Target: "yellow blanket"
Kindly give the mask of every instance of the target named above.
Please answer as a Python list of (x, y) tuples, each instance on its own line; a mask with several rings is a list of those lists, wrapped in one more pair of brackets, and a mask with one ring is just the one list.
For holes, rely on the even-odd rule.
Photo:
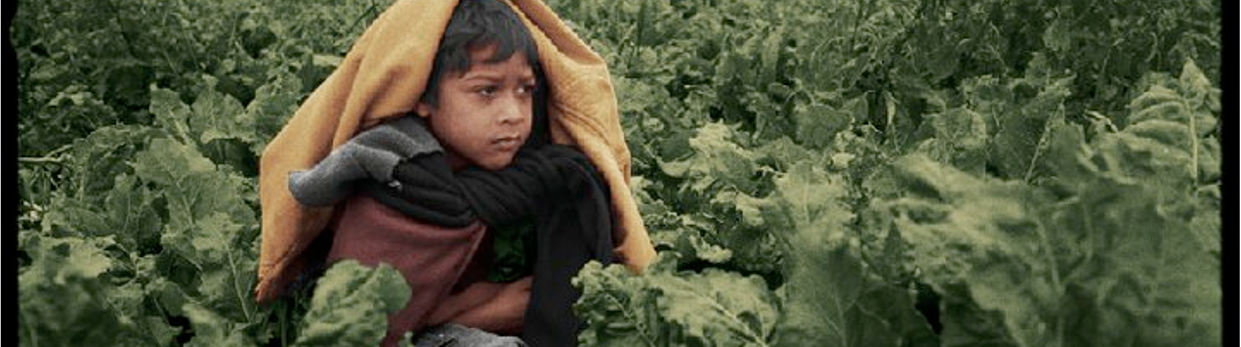
[[(356, 41), (339, 66), (306, 100), (265, 149), (261, 159), (259, 190), (262, 208), (262, 241), (255, 295), (259, 302), (269, 301), (279, 295), (305, 264), (300, 255), (330, 220), (335, 207), (309, 208), (299, 205), (286, 187), (289, 171), (308, 169), (357, 133), (388, 118), (409, 114), (425, 87), (439, 42), (458, 0), (398, 0), (376, 19)], [(613, 193), (615, 256), (635, 272), (639, 272), (654, 259), (655, 252), (630, 192), (630, 157), (620, 124), (616, 101), (606, 64), (593, 50), (582, 41), (540, 0), (501, 0), (512, 6), (533, 35), (548, 82), (550, 126), (554, 143), (575, 144), (597, 166)]]

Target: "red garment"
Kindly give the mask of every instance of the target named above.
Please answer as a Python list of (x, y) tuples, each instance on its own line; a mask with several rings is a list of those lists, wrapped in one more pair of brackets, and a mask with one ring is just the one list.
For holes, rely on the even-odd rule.
[(405, 308), (388, 317), (389, 327), (383, 346), (395, 346), (406, 331), (418, 331), (426, 327), (451, 322), (502, 334), (516, 334), (522, 330), (524, 313), (530, 294), (531, 277), (509, 283), (494, 283), (485, 281), (490, 242), (486, 226), (479, 222), (457, 229), (426, 224), (410, 218), (364, 194), (356, 194), (345, 202), (330, 226), (334, 231), (332, 246), (327, 256), (328, 264), (343, 259), (355, 259), (366, 266), (376, 266), (381, 262), (388, 263), (403, 274), (412, 294)]

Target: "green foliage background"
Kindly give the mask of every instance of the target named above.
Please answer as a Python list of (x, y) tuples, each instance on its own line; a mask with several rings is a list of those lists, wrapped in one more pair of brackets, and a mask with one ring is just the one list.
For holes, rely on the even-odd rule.
[[(584, 346), (805, 346), (1216, 346), (1221, 345), (1219, 77), (1221, 17), (1219, 1), (701, 0), (547, 0), (560, 16), (609, 62), (633, 159), (634, 192), (661, 257), (646, 274), (636, 277), (618, 266), (587, 265), (574, 282), (585, 291), (575, 310), (589, 323), (579, 338)], [(314, 286), (262, 307), (250, 301), (258, 247), (257, 156), (305, 96), (332, 71), (358, 34), (389, 4), (388, 0), (300, 1), (56, 0), (21, 2), (9, 33), (19, 60), (19, 337), (22, 345), (281, 345), (375, 344), (383, 334), (381, 315), (405, 300), (409, 291), (391, 268), (334, 267)]]

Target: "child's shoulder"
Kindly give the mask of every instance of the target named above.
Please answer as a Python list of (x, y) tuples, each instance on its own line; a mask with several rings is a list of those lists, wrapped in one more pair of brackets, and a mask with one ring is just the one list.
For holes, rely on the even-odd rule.
[(394, 118), (362, 131), (349, 141), (359, 146), (392, 152), (403, 158), (409, 158), (421, 154), (442, 150), (437, 139), (428, 128), (426, 122), (420, 117), (412, 115), (405, 115)]

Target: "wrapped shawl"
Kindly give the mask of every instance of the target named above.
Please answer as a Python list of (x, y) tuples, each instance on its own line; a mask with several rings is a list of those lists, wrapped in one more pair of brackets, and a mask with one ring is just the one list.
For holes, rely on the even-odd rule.
[[(396, 346), (401, 335), (440, 322), (438, 312), (454, 312), (449, 321), (499, 332), (519, 332), (531, 346), (574, 346), (581, 321), (571, 311), (581, 292), (570, 284), (574, 275), (588, 260), (610, 265), (613, 251), (610, 194), (592, 163), (578, 150), (562, 145), (538, 143), (521, 148), (510, 165), (494, 171), (473, 167), (454, 172), (437, 142), (420, 118), (408, 116), (363, 131), (308, 171), (291, 173), (289, 188), (300, 203), (310, 206), (330, 205), (352, 196), (333, 223), (333, 239), (326, 260), (356, 259), (371, 267), (385, 261), (401, 272), (414, 295), (402, 310), (391, 316), (383, 346)], [(534, 248), (525, 255), (534, 273), (525, 286), (519, 283), (486, 283), (466, 274), (467, 266), (487, 264), (488, 251), (478, 252), (490, 235), (485, 226), (505, 226), (534, 223)], [(524, 317), (515, 318), (514, 310), (524, 309)], [(307, 253), (311, 261), (318, 258)]]
[[(310, 168), (361, 130), (374, 126), (387, 119), (408, 114), (413, 109), (427, 82), (438, 44), (458, 0), (398, 0), (375, 20), (356, 41), (339, 66), (305, 101), (265, 149), (261, 159), (259, 188), (262, 216), (261, 248), (255, 297), (261, 303), (277, 297), (300, 272), (305, 263), (302, 253), (327, 225), (337, 206), (314, 208), (300, 205), (287, 189), (289, 173)], [(614, 258), (638, 273), (654, 259), (655, 252), (629, 189), (630, 156), (619, 120), (616, 101), (606, 63), (582, 41), (541, 0), (502, 0), (510, 5), (531, 33), (540, 53), (539, 60), (547, 76), (549, 124), (553, 143), (576, 145), (598, 170), (612, 193)]]

